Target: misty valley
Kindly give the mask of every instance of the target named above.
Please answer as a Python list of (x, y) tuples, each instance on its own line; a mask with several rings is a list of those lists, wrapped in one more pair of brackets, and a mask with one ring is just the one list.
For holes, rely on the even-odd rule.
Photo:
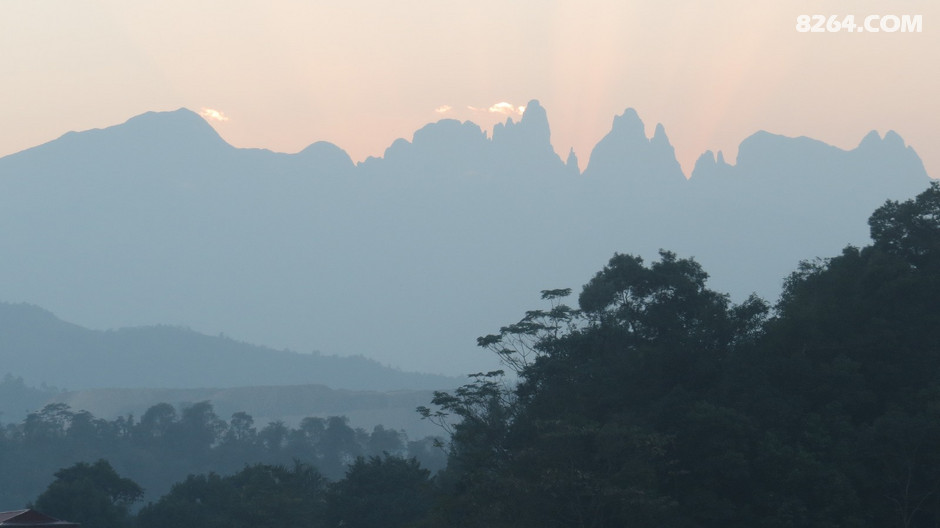
[(472, 123), (443, 119), (391, 144), (383, 156), (356, 164), (337, 146), (320, 142), (294, 155), (231, 147), (193, 112), (150, 113), (111, 128), (66, 134), (58, 140), (0, 159), (0, 241), (8, 255), (0, 261), (0, 463), (0, 511), (29, 509), (88, 528), (327, 527), (924, 527), (940, 525), (940, 184), (928, 178), (920, 160), (896, 133), (870, 133), (848, 152), (814, 140), (757, 132), (742, 143), (735, 164), (707, 151), (686, 179), (661, 124), (650, 138), (636, 112), (627, 109), (593, 150), (583, 173), (573, 151), (564, 162), (552, 149), (546, 110), (532, 100), (518, 123), (510, 119), (489, 135)]

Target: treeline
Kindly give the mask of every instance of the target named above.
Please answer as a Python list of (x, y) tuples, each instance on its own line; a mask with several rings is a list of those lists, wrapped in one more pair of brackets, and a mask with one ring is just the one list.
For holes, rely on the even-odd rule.
[[(582, 288), (575, 307), (564, 303), (571, 290), (544, 290), (545, 308), (528, 312), (521, 320), (479, 340), (480, 346), (494, 351), (514, 373), (480, 373), (473, 382), (451, 393), (439, 392), (421, 414), (450, 431), (448, 466), (432, 478), (417, 462), (394, 456), (357, 458), (342, 477), (331, 482), (305, 463), (244, 467), (229, 476), (195, 472), (161, 499), (122, 519), (125, 524), (215, 527), (605, 527), (934, 527), (940, 523), (940, 186), (936, 182), (914, 200), (886, 203), (869, 218), (873, 244), (863, 248), (848, 247), (837, 257), (805, 263), (786, 280), (780, 302), (773, 307), (755, 296), (739, 304), (706, 287), (707, 275), (697, 263), (665, 251), (650, 265), (630, 255), (617, 255)], [(71, 490), (88, 489), (87, 481), (74, 477), (90, 467), (65, 469), (56, 482)], [(111, 504), (122, 508), (138, 494), (131, 487), (112, 496)], [(55, 504), (42, 495), (36, 506)], [(101, 480), (121, 482), (116, 474)]]
[(143, 489), (132, 480), (121, 476), (103, 459), (92, 464), (79, 463), (57, 472), (55, 481), (37, 498), (34, 509), (90, 527), (109, 528), (162, 528), (168, 526), (180, 528), (347, 526), (403, 526), (420, 521), (432, 507), (433, 489), (429, 471), (420, 467), (417, 460), (385, 455), (367, 458), (358, 457), (350, 466), (343, 479), (332, 483), (312, 466), (296, 461), (291, 466), (259, 464), (247, 466), (232, 475), (222, 476), (215, 473), (189, 476), (156, 502), (148, 504), (134, 516), (129, 507), (143, 496)]
[(439, 469), (446, 463), (446, 456), (432, 438), (410, 441), (404, 432), (376, 426), (370, 431), (351, 427), (345, 417), (306, 417), (294, 428), (277, 421), (259, 427), (246, 412), (234, 413), (228, 421), (217, 416), (209, 402), (200, 402), (179, 408), (163, 403), (152, 406), (138, 419), (130, 415), (112, 420), (98, 418), (86, 411), (75, 411), (63, 403), (48, 404), (41, 411), (30, 413), (22, 422), (0, 426), (0, 466), (7, 477), (0, 480), (1, 509), (17, 509), (35, 498), (46, 488), (56, 471), (80, 461), (108, 460), (118, 472), (139, 484), (147, 493), (146, 498), (155, 500), (188, 475), (205, 473), (232, 474), (249, 464), (292, 464), (297, 461), (314, 466), (325, 478), (342, 479), (348, 465), (358, 457), (392, 455), (418, 459), (426, 468)]
[(787, 279), (779, 304), (773, 307), (753, 297), (738, 305), (705, 286), (707, 275), (698, 264), (663, 251), (658, 261), (646, 266), (637, 256), (617, 255), (580, 291), (575, 309), (562, 303), (566, 290), (542, 292), (550, 307), (530, 312), (522, 320), (478, 341), (493, 351), (519, 376), (519, 384), (506, 384), (499, 372), (487, 374), (452, 394), (439, 393), (424, 415), (453, 425), (451, 459), (439, 480), (441, 499), (428, 520), (430, 526), (561, 527), (925, 527), (940, 526), (940, 185), (935, 182), (913, 201), (886, 203), (869, 218), (872, 245), (863, 248), (847, 247), (839, 257), (805, 263)]
[(0, 382), (0, 421), (17, 421), (25, 417), (30, 409), (38, 409), (51, 398), (59, 393), (58, 389), (48, 387), (44, 385), (37, 387), (28, 386), (21, 377), (6, 373)]

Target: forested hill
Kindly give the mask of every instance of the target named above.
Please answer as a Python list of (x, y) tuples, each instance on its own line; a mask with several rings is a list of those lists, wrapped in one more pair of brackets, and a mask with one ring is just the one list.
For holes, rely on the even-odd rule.
[(45, 385), (72, 390), (94, 388), (191, 388), (321, 384), (336, 389), (384, 391), (406, 389), (440, 389), (459, 385), (457, 378), (405, 372), (362, 357), (342, 357), (281, 351), (241, 342), (222, 336), (207, 336), (185, 328), (170, 326), (135, 327), (109, 331), (91, 330), (62, 321), (46, 310), (31, 305), (0, 303), (0, 375), (8, 373), (22, 378), (27, 385)]

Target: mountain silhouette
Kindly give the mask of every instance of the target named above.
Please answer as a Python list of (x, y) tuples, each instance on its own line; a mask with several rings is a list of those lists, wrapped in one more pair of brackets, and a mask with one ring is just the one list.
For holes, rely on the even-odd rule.
[(514, 175), (525, 173), (542, 178), (565, 174), (564, 164), (553, 148), (550, 141), (551, 134), (546, 111), (537, 100), (529, 101), (519, 122), (515, 123), (511, 117), (503, 123), (494, 126), (493, 139), (496, 160), (494, 168), (503, 174)]
[(646, 138), (644, 124), (634, 109), (628, 108), (624, 113), (614, 118), (611, 130), (593, 149), (585, 174), (590, 177), (618, 180), (629, 185), (633, 194), (639, 193), (654, 192), (654, 190), (673, 188), (677, 185), (685, 182), (685, 178), (662, 124), (657, 124), (652, 138)]
[(615, 251), (653, 257), (661, 247), (697, 259), (711, 275), (710, 286), (739, 300), (754, 291), (773, 302), (786, 275), (803, 259), (836, 254), (846, 245), (867, 243), (867, 216), (887, 199), (909, 199), (927, 186), (928, 178), (918, 155), (894, 132), (868, 134), (854, 150), (843, 150), (815, 140), (758, 132), (742, 141), (734, 164), (709, 151), (700, 157), (689, 179), (684, 177), (664, 128), (659, 124), (650, 138), (639, 116), (631, 108), (614, 118), (610, 132), (594, 147), (583, 175), (572, 150), (564, 162), (552, 148), (547, 109), (532, 100), (519, 121), (508, 120), (489, 135), (474, 123), (443, 119), (392, 143), (383, 155), (354, 164), (341, 148), (322, 141), (294, 154), (230, 147), (201, 117), (187, 110), (145, 114), (113, 127), (74, 133), (0, 160), (0, 244), (0, 300), (41, 305), (68, 320), (96, 330), (166, 324), (284, 349), (344, 356), (359, 354), (411, 370), (460, 374), (495, 368), (494, 360), (473, 345), (477, 336), (489, 334), (537, 306), (540, 289), (581, 286)]
[(115, 388), (216, 389), (254, 386), (327, 385), (335, 389), (362, 390), (440, 389), (459, 385), (459, 379), (405, 372), (390, 368), (360, 356), (342, 357), (295, 353), (253, 345), (222, 336), (208, 336), (180, 327), (160, 326), (125, 328), (107, 331), (91, 330), (60, 320), (50, 312), (32, 305), (0, 303), (0, 364), (10, 371), (15, 372), (28, 384), (45, 383), (62, 389), (81, 390), (96, 388)]

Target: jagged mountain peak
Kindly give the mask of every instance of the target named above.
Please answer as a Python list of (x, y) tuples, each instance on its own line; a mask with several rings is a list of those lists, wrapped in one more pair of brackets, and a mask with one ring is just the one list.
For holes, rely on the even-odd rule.
[(550, 129), (546, 111), (537, 100), (533, 99), (527, 104), (519, 122), (515, 123), (511, 117), (504, 122), (495, 126), (493, 132), (493, 142), (498, 143), (518, 144), (525, 143), (530, 145), (544, 148), (544, 144), (550, 146)]
[(666, 134), (664, 126), (660, 123), (657, 123), (653, 137), (649, 140), (651, 148), (656, 151), (659, 151), (663, 156), (675, 158), (675, 154), (674, 149), (670, 142), (668, 137)]
[(877, 130), (871, 130), (863, 137), (858, 146), (858, 148), (863, 149), (871, 147), (872, 145), (876, 145), (881, 143), (882, 139), (880, 135)]
[[(747, 140), (732, 168), (716, 152), (702, 158), (718, 171), (699, 185), (686, 185), (662, 126), (649, 129), (654, 140), (646, 139), (639, 116), (631, 108), (615, 119), (610, 133), (593, 151), (584, 178), (575, 177), (573, 153), (556, 161), (540, 104), (530, 102), (524, 118), (492, 141), (473, 125), (446, 120), (392, 146), (400, 157), (376, 158), (356, 167), (336, 158), (355, 177), (335, 178), (323, 162), (343, 153), (324, 143), (293, 155), (243, 149), (188, 147), (193, 138), (218, 138), (198, 116), (186, 110), (145, 114), (113, 128), (74, 134), (69, 143), (26, 157), (0, 159), (0, 243), (11, 257), (0, 262), (4, 299), (37, 303), (91, 329), (156, 323), (189, 324), (209, 333), (234, 332), (242, 339), (300, 350), (319, 349), (331, 354), (366, 354), (397, 362), (422, 357), (433, 370), (480, 369), (461, 355), (443, 356), (441, 350), (473, 351), (473, 337), (506, 321), (492, 309), (494, 300), (529, 309), (532, 292), (544, 287), (575, 286), (602, 256), (616, 250), (651, 255), (661, 247), (701, 258), (722, 289), (774, 295), (790, 263), (864, 241), (866, 216), (884, 199), (909, 196), (927, 180), (913, 152), (876, 148), (864, 153), (843, 150), (806, 138), (788, 138), (761, 131)], [(872, 146), (901, 141), (892, 134), (873, 135)], [(828, 204), (859, 204), (843, 213)], [(161, 142), (130, 140), (159, 135)]]
[(577, 156), (573, 148), (570, 148), (565, 164), (566, 168), (569, 172), (571, 174), (576, 176), (581, 174), (579, 163)]
[(716, 158), (715, 153), (711, 150), (706, 150), (697, 158), (693, 172), (693, 178), (695, 173), (713, 166), (716, 165)]
[(883, 141), (887, 144), (891, 146), (897, 146), (901, 148), (905, 147), (905, 143), (901, 136), (893, 130), (889, 130), (884, 136)]
[(526, 105), (520, 122), (530, 121), (529, 122), (547, 123), (547, 112), (537, 99), (531, 99)]
[(494, 125), (492, 140), (494, 160), (505, 165), (505, 169), (511, 172), (519, 172), (549, 174), (562, 174), (565, 170), (565, 165), (552, 146), (550, 128), (546, 111), (537, 100), (533, 99), (526, 106), (520, 121), (516, 123), (510, 117), (505, 123)]
[(592, 151), (585, 174), (590, 176), (615, 177), (625, 176), (635, 182), (668, 181), (683, 181), (685, 178), (662, 124), (657, 124), (652, 138), (646, 137), (645, 126), (634, 108), (628, 108), (620, 115), (614, 117), (610, 132), (599, 142)]
[(657, 123), (653, 137), (651, 139), (651, 143), (661, 143), (670, 144), (665, 132), (665, 127), (661, 123)]
[(717, 178), (721, 178), (728, 174), (733, 167), (726, 162), (722, 151), (715, 152), (711, 150), (706, 150), (697, 160), (691, 174), (690, 180), (697, 183), (702, 182), (708, 183), (713, 181)]
[(874, 148), (884, 148), (902, 150), (906, 147), (904, 140), (896, 131), (890, 130), (882, 137), (875, 129), (866, 134), (860, 142), (857, 148), (861, 150), (866, 150)]
[(646, 140), (645, 127), (643, 122), (635, 109), (631, 107), (626, 109), (623, 113), (613, 118), (613, 122), (610, 134), (616, 134), (622, 137), (628, 137), (632, 139), (637, 139), (641, 137)]

